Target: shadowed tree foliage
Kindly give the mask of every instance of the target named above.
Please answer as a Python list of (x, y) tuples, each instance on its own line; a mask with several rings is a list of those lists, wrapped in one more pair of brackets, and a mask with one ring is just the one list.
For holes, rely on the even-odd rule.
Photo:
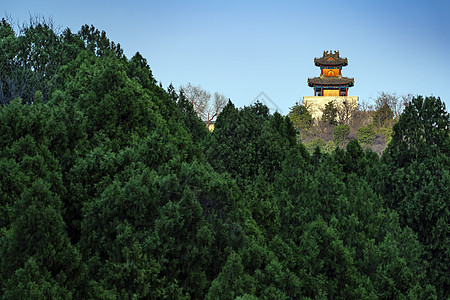
[(340, 124), (342, 125), (338, 125), (333, 128), (333, 138), (335, 142), (338, 146), (342, 144), (346, 138), (350, 131), (350, 127), (349, 126), (345, 124)]
[(250, 180), (259, 174), (272, 179), (280, 167), (279, 162), (272, 158), (278, 157), (281, 161), (285, 155), (287, 149), (295, 144), (295, 137), (296, 133), (291, 121), (288, 117), (283, 117), (277, 113), (270, 115), (269, 110), (266, 106), (259, 102), (251, 106), (238, 109), (229, 101), (216, 123), (215, 128), (206, 151), (208, 159), (212, 166), (219, 172), (229, 172), (233, 177), (245, 180)]
[(301, 105), (297, 103), (292, 107), (291, 106), (290, 111), (288, 115), (292, 122), (294, 127), (302, 139), (304, 134), (304, 133), (308, 132), (312, 125), (312, 117), (311, 115), (304, 105)]
[[(0, 98), (0, 296), (7, 299), (331, 299), (423, 299), (448, 298), (448, 196), (450, 187), (448, 115), (439, 99), (417, 97), (407, 108), (395, 127), (392, 142), (382, 158), (369, 150), (363, 151), (357, 140), (348, 141), (345, 149), (335, 148), (333, 142), (315, 141), (311, 156), (306, 147), (296, 142), (295, 114), (289, 117), (270, 113), (266, 106), (258, 102), (248, 107), (236, 108), (230, 100), (218, 117), (213, 133), (208, 131), (184, 93), (178, 93), (171, 85), (165, 91), (154, 78), (147, 60), (138, 53), (128, 60), (119, 45), (109, 40), (105, 33), (85, 24), (77, 34), (67, 30), (55, 33), (50, 25), (32, 23), (18, 33), (4, 19), (0, 25)], [(340, 146), (348, 133), (346, 125), (336, 126), (335, 139)], [(302, 124), (308, 126), (308, 114), (301, 110)]]
[(378, 187), (384, 196), (388, 205), (399, 213), (401, 224), (409, 227), (417, 233), (419, 240), (425, 247), (425, 253), (424, 258), (429, 261), (428, 272), (428, 282), (436, 286), (440, 298), (448, 298), (449, 293), (447, 288), (450, 284), (449, 277), (450, 254), (448, 246), (450, 242), (448, 221), (450, 216), (448, 205), (450, 190), (450, 132), (449, 128), (450, 118), (443, 103), (439, 98), (431, 97), (415, 97), (406, 107), (398, 122), (394, 127), (394, 134), (383, 158), (384, 163), (380, 171), (381, 183)]

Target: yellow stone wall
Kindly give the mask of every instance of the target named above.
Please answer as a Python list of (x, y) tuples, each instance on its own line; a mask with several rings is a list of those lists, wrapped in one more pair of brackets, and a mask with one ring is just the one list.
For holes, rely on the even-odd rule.
[(339, 96), (340, 90), (336, 89), (332, 90), (328, 90), (324, 89), (323, 92), (323, 96)]
[(358, 105), (358, 96), (304, 96), (303, 99), (303, 104), (308, 110), (311, 114), (314, 119), (320, 120), (322, 116), (323, 110), (326, 104), (333, 100), (337, 108), (341, 107), (345, 102), (348, 106), (349, 104), (353, 109), (357, 109)]

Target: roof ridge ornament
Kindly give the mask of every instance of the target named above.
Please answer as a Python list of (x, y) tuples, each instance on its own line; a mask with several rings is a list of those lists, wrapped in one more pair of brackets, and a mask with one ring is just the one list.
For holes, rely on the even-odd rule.
[(344, 67), (342, 66), (347, 66), (348, 63), (347, 58), (342, 58), (340, 57), (340, 53), (338, 50), (332, 51), (334, 50), (328, 50), (330, 51), (325, 50), (322, 57), (316, 58), (314, 60), (315, 65), (318, 66), (339, 66)]
[(339, 51), (334, 51), (334, 55), (333, 52), (333, 50), (329, 50), (331, 51), (324, 51), (323, 53), (323, 57), (330, 56), (334, 56), (338, 58), (339, 58)]

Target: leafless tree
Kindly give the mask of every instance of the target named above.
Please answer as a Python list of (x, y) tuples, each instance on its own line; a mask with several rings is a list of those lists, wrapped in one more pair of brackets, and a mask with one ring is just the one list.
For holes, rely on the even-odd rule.
[(223, 95), (215, 91), (212, 101), (211, 98), (211, 94), (200, 87), (202, 86), (195, 86), (190, 83), (186, 85), (180, 87), (180, 91), (183, 91), (187, 99), (192, 103), (194, 110), (205, 123), (208, 128), (210, 123), (217, 117), (225, 106), (228, 99)]
[(337, 101), (337, 115), (339, 122), (339, 123), (344, 124), (350, 125), (350, 122), (353, 116), (355, 111), (358, 107), (356, 102), (346, 101)]
[(182, 86), (180, 87), (180, 91), (184, 91), (183, 92), (186, 97), (192, 104), (195, 112), (203, 119), (203, 113), (206, 109), (207, 105), (211, 98), (211, 94), (208, 92), (204, 90), (199, 86), (194, 86), (190, 83), (189, 82), (186, 86)]
[(215, 92), (214, 95), (214, 101), (211, 106), (210, 104), (207, 108), (206, 113), (206, 120), (207, 124), (205, 125), (209, 126), (210, 122), (216, 118), (220, 113), (225, 106), (227, 102), (227, 98), (222, 94)]
[(301, 100), (301, 105), (303, 105), (307, 111), (308, 110), (310, 113), (311, 109), (311, 104), (310, 102), (306, 102), (303, 100)]
[(396, 93), (392, 93), (380, 92), (378, 96), (375, 100), (375, 110), (379, 110), (381, 108), (385, 105), (388, 105), (389, 107), (392, 111), (394, 119), (398, 119), (404, 108), (407, 104), (412, 98), (412, 95), (410, 94), (402, 96), (398, 96)]
[(409, 94), (400, 96), (401, 98), (401, 104), (400, 102), (401, 107), (400, 108), (401, 110), (399, 114), (403, 111), (406, 106), (408, 106), (411, 101), (413, 97), (413, 95), (412, 94)]
[[(330, 120), (329, 120), (325, 118), (321, 117), (319, 118), (314, 120), (312, 128), (310, 130), (312, 139), (316, 138), (320, 138), (326, 142), (332, 139), (332, 133), (334, 125), (330, 124)], [(324, 114), (325, 108), (321, 108), (322, 113), (322, 117)]]
[(358, 110), (361, 111), (373, 111), (374, 109), (373, 110), (373, 105), (370, 105), (369, 102), (363, 99), (364, 100), (359, 101), (358, 106)]
[(324, 140), (328, 140), (331, 139), (332, 135), (330, 135), (330, 132), (332, 132), (332, 127), (334, 127), (327, 122), (324, 122), (324, 121), (320, 119), (315, 123), (313, 128), (311, 130), (313, 136), (317, 136), (319, 138)]
[(13, 64), (6, 68), (8, 72), (5, 72), (6, 70), (0, 67), (0, 71), (5, 73), (5, 76), (0, 76), (0, 101), (2, 105), (6, 104), (10, 100), (17, 98), (27, 98), (28, 101), (32, 102), (32, 98), (33, 94), (36, 90), (37, 84), (36, 76), (29, 70), (24, 67), (18, 66), (17, 64)]
[(25, 33), (27, 29), (41, 25), (47, 26), (53, 32), (58, 35), (62, 33), (62, 27), (58, 25), (59, 26), (55, 25), (53, 18), (51, 16), (47, 18), (43, 15), (39, 14), (35, 14), (35, 15), (30, 14), (28, 20), (21, 23), (17, 21), (17, 26), (21, 34)]
[(373, 118), (373, 106), (369, 104), (367, 100), (361, 99), (363, 100), (358, 101), (358, 107), (355, 108), (352, 112), (351, 117), (348, 124), (351, 128), (351, 132), (350, 135), (352, 135), (356, 134), (356, 130), (361, 127), (366, 125), (372, 122)]

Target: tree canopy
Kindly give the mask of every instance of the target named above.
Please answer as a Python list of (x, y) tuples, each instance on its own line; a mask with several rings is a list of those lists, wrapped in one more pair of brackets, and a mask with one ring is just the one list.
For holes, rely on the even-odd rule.
[[(68, 29), (58, 34), (46, 23), (32, 24), (18, 33), (3, 19), (0, 29), (0, 296), (5, 299), (203, 299), (444, 299), (449, 297), (449, 215), (450, 157), (449, 115), (439, 98), (415, 97), (394, 126), (392, 141), (381, 158), (369, 149), (363, 150), (358, 140), (351, 140), (344, 147), (322, 152), (318, 147), (310, 153), (295, 137), (299, 126), (307, 126), (311, 120), (301, 106), (295, 105), (291, 112), (296, 119), (271, 112), (260, 102), (239, 109), (229, 100), (217, 118), (214, 132), (208, 131), (185, 93), (170, 86), (166, 90), (157, 84), (146, 58), (137, 52), (130, 60), (124, 55), (121, 47), (108, 39), (106, 33), (86, 24), (75, 34)], [(350, 132), (346, 124), (335, 130), (335, 142), (340, 145)]]

